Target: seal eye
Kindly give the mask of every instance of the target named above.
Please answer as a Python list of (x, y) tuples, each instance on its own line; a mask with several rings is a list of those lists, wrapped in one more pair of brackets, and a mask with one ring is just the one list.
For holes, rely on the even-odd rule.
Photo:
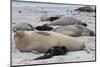
[(22, 38), (24, 36), (24, 32), (22, 31), (17, 31), (14, 36), (17, 37)]

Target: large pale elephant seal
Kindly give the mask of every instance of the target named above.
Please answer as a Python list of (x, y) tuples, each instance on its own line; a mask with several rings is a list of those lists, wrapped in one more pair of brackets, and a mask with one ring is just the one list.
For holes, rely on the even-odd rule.
[(76, 37), (77, 36), (95, 36), (94, 30), (93, 32), (90, 28), (89, 30), (88, 28), (81, 25), (69, 25), (67, 26), (62, 26), (54, 29), (53, 31), (61, 33), (67, 35)]
[(34, 30), (34, 28), (32, 24), (24, 22), (19, 22), (21, 23), (17, 23), (13, 26), (13, 30), (14, 32), (19, 31), (30, 31)]
[(62, 26), (71, 25), (76, 25), (74, 24), (80, 25), (87, 26), (87, 24), (73, 17), (69, 17), (66, 16), (62, 17), (61, 18), (54, 21), (48, 24), (50, 25), (57, 26), (58, 25)]
[[(38, 32), (34, 31), (17, 31), (14, 36), (14, 38), (16, 46), (17, 49), (23, 52), (26, 51), (35, 51), (33, 50), (40, 52), (45, 52), (50, 48), (54, 46), (61, 46), (65, 47), (68, 51), (78, 51), (84, 49), (88, 47), (89, 49), (93, 50), (94, 48), (93, 49), (88, 46), (90, 45), (88, 45), (83, 42), (82, 42), (75, 38), (58, 33), (49, 31), (42, 32), (44, 31), (39, 32), (38, 30)], [(88, 49), (85, 50), (88, 52)]]

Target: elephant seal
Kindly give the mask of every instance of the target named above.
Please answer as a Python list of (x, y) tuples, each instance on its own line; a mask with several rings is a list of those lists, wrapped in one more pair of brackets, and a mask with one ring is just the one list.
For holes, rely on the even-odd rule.
[(45, 25), (35, 27), (36, 30), (43, 31), (49, 31), (53, 29), (53, 27), (51, 27), (46, 24), (43, 24)]
[(87, 24), (82, 22), (82, 21), (79, 20), (73, 17), (69, 17), (66, 16), (62, 17), (61, 18), (54, 21), (48, 24), (50, 25), (57, 26), (58, 25), (62, 26), (71, 25), (76, 25), (74, 24), (80, 25), (87, 26)]
[(96, 8), (94, 6), (94, 8), (91, 6), (83, 6), (85, 7), (80, 7), (76, 9), (75, 10), (75, 11), (79, 11), (88, 12), (96, 12)]
[(36, 51), (42, 53), (46, 52), (48, 49), (53, 47), (54, 46), (63, 46), (69, 51), (79, 51), (84, 49), (85, 50), (88, 52), (91, 52), (89, 51), (90, 49), (93, 50), (95, 49), (92, 47), (90, 47), (90, 45), (83, 43), (85, 42), (80, 41), (77, 39), (76, 38), (65, 35), (58, 33), (50, 31), (18, 31), (14, 34), (14, 38), (16, 46), (17, 49), (22, 52), (29, 52)]
[(62, 15), (51, 15), (45, 14), (41, 16), (41, 21), (51, 21), (51, 22), (60, 18)]
[(53, 29), (54, 32), (58, 32), (63, 34), (75, 37), (80, 36), (95, 36), (94, 30), (93, 32), (92, 30), (85, 27), (81, 25), (69, 25), (67, 26), (63, 26)]
[(53, 57), (53, 56), (64, 55), (66, 54), (67, 50), (64, 46), (54, 46), (50, 48), (49, 48), (45, 54), (44, 55), (34, 59), (35, 60), (47, 59)]
[(34, 29), (33, 25), (25, 22), (22, 22), (15, 24), (13, 28), (13, 32), (20, 31), (29, 31), (34, 30)]

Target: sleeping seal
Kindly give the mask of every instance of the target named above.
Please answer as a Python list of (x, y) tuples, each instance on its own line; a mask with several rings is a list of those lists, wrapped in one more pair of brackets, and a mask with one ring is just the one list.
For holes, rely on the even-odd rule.
[(81, 25), (69, 25), (67, 26), (63, 26), (53, 29), (54, 32), (58, 32), (63, 34), (75, 37), (80, 36), (95, 36), (94, 30), (93, 32), (92, 30), (85, 27)]
[(67, 50), (64, 46), (54, 46), (50, 48), (49, 48), (45, 54), (44, 55), (34, 59), (35, 60), (47, 59), (53, 57), (53, 56), (64, 55), (66, 54)]
[(41, 16), (41, 21), (51, 21), (51, 22), (60, 18), (62, 15), (51, 15), (45, 14)]
[(54, 21), (48, 24), (51, 25), (55, 26), (59, 25), (63, 26), (70, 25), (76, 25), (74, 24), (79, 25), (87, 26), (87, 24), (82, 22), (83, 21), (81, 21), (77, 19), (72, 17), (68, 17), (64, 16), (65, 17), (61, 17), (61, 18)]
[(17, 49), (23, 52), (32, 51), (42, 52), (41, 53), (47, 52), (48, 49), (53, 47), (54, 46), (60, 46), (58, 47), (63, 46), (64, 47), (69, 51), (79, 51), (83, 49), (85, 49), (88, 53), (89, 51), (89, 49), (94, 50), (94, 48), (92, 47), (90, 47), (90, 45), (83, 43), (85, 42), (80, 41), (77, 39), (76, 38), (65, 35), (59, 33), (48, 31), (39, 31), (41, 32), (37, 31), (39, 32), (33, 31), (17, 31), (14, 36), (14, 38), (16, 46)]
[(43, 24), (45, 25), (35, 27), (36, 30), (43, 31), (49, 31), (53, 29), (53, 27), (51, 27), (46, 24)]
[(13, 27), (13, 32), (20, 31), (30, 31), (34, 30), (34, 28), (32, 24), (24, 22), (19, 22), (21, 23), (16, 23)]
[(76, 9), (75, 10), (75, 11), (79, 11), (88, 12), (96, 12), (96, 10), (95, 6), (83, 6), (85, 7), (80, 7)]

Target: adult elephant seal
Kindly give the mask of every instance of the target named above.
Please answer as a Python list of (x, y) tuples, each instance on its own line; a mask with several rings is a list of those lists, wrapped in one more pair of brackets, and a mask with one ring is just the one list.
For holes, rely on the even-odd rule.
[(79, 20), (73, 17), (69, 17), (63, 16), (65, 17), (61, 17), (61, 18), (54, 21), (48, 24), (51, 25), (55, 26), (59, 25), (63, 26), (68, 25), (76, 25), (74, 24), (80, 25), (87, 26), (87, 24), (82, 22), (82, 21)]
[(61, 33), (67, 35), (75, 37), (80, 36), (95, 36), (94, 30), (93, 32), (92, 30), (85, 27), (81, 25), (69, 25), (67, 26), (62, 26), (55, 29), (53, 31)]
[(20, 31), (30, 31), (34, 30), (34, 28), (32, 24), (24, 22), (19, 22), (21, 23), (16, 23), (13, 27), (13, 32)]
[[(61, 46), (65, 47), (68, 51), (77, 51), (87, 48), (87, 47), (93, 50), (95, 49), (90, 48), (89, 45), (87, 45), (83, 42), (80, 41), (75, 38), (58, 33), (49, 31), (42, 32), (44, 31), (39, 32), (38, 30), (38, 32), (34, 31), (17, 31), (14, 36), (14, 38), (16, 46), (17, 49), (23, 52), (28, 51), (34, 51), (34, 50), (42, 53), (47, 51), (48, 49), (53, 47), (54, 46)], [(90, 50), (86, 49), (87, 52)]]

